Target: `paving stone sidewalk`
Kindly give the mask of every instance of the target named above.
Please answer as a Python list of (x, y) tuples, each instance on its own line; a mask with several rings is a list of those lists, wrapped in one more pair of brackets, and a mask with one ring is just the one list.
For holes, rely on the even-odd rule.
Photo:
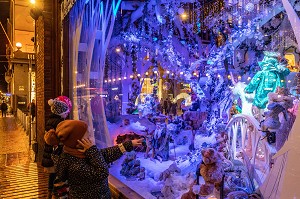
[(29, 146), (29, 138), (26, 133), (21, 126), (17, 122), (17, 118), (10, 116), (12, 117), (6, 117), (0, 118), (0, 199), (32, 199), (37, 198), (41, 199), (46, 198), (47, 192), (47, 184), (48, 174), (44, 173), (42, 167), (38, 164), (33, 162), (33, 154)]

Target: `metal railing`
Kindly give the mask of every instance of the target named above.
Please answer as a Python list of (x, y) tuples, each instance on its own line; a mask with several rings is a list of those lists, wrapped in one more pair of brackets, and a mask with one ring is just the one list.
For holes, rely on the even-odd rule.
[(28, 113), (22, 111), (19, 109), (17, 109), (17, 118), (19, 121), (22, 127), (26, 133), (29, 137), (29, 146), (31, 146), (32, 142), (35, 141), (36, 141), (36, 122), (35, 118), (32, 122), (31, 117)]

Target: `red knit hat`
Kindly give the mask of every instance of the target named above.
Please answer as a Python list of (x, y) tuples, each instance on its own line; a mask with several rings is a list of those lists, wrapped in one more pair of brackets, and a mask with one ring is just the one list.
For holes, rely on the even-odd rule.
[(59, 96), (56, 98), (55, 99), (65, 103), (65, 105), (66, 103), (68, 107), (70, 109), (68, 110), (72, 110), (72, 103), (70, 99), (68, 97), (64, 96)]
[(71, 148), (76, 148), (76, 144), (77, 146), (78, 144), (77, 140), (81, 140), (87, 131), (88, 127), (86, 123), (82, 121), (78, 120), (66, 120), (59, 123), (56, 129), (56, 131), (52, 130), (48, 131), (45, 135), (44, 138), (47, 144), (52, 145), (57, 145), (60, 140), (64, 145), (65, 145)]
[(72, 105), (71, 101), (68, 97), (64, 96), (58, 96), (57, 98), (48, 100), (48, 103), (51, 107), (51, 112), (55, 114), (63, 117), (64, 118), (69, 114), (72, 109)]

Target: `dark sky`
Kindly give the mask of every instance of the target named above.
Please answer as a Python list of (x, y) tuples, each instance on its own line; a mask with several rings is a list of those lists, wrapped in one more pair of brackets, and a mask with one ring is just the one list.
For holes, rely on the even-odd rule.
[[(7, 92), (7, 82), (6, 84), (5, 79), (4, 75), (6, 71), (5, 66), (7, 69), (8, 65), (7, 60), (5, 56), (4, 56), (6, 53), (6, 45), (8, 42), (2, 28), (0, 26), (0, 90), (3, 92)], [(9, 0), (5, 1), (6, 0), (0, 0), (0, 20), (6, 30), (7, 28), (7, 18), (9, 18)]]

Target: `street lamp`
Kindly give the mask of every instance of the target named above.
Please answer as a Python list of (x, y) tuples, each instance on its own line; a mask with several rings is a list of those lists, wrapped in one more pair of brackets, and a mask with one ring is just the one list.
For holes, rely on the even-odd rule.
[(16, 44), (17, 49), (20, 50), (22, 47), (22, 43), (18, 42)]
[(38, 20), (39, 17), (43, 15), (41, 14), (43, 13), (41, 9), (39, 8), (33, 7), (35, 8), (31, 8), (30, 11), (30, 15), (34, 20)]

